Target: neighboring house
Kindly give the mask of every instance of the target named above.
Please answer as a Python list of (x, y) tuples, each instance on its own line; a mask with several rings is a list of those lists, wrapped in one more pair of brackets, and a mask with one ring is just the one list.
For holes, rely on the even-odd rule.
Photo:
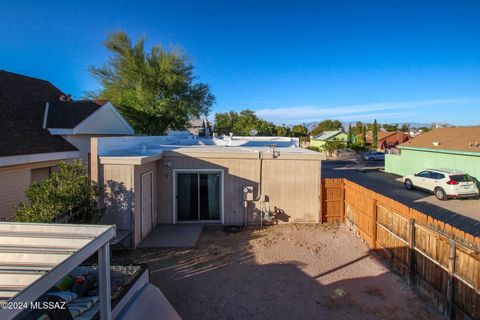
[(197, 118), (190, 121), (186, 129), (189, 132), (193, 135), (201, 137), (207, 137), (211, 135), (210, 128), (211, 130), (211, 125), (207, 118), (203, 119)]
[(402, 175), (414, 173), (427, 168), (437, 169), (446, 168), (460, 170), (480, 179), (480, 126), (471, 126), (467, 127), (454, 127), (440, 128), (421, 134), (409, 141), (397, 146), (400, 150), (400, 154), (396, 155), (387, 153), (385, 161), (385, 171), (391, 173)]
[(325, 159), (324, 154), (300, 148), (298, 138), (274, 137), (232, 137), (204, 139), (177, 135), (168, 136), (96, 138), (92, 141), (91, 160), (91, 178), (107, 191), (104, 200), (108, 214), (117, 215), (116, 223), (119, 229), (134, 229), (133, 245), (137, 246), (151, 231), (156, 224), (195, 223), (213, 223), (235, 225), (260, 223), (260, 211), (269, 214), (275, 213), (279, 222), (320, 222), (320, 190), (321, 160)]
[[(407, 141), (411, 138), (409, 133), (400, 131), (390, 132), (379, 131), (378, 136), (377, 149), (382, 149), (383, 150), (395, 148), (399, 145)], [(373, 142), (372, 137), (372, 133), (373, 132), (369, 131), (366, 136), (366, 145), (372, 145)]]
[(90, 150), (90, 139), (94, 137), (120, 135), (134, 135), (134, 130), (109, 101), (95, 100), (81, 100), (79, 101), (59, 101), (47, 103), (45, 108), (44, 123), (43, 127), (49, 130), (52, 135), (59, 135), (76, 147), (80, 152), (80, 156), (82, 160), (87, 161)]
[(337, 140), (346, 142), (348, 137), (348, 135), (342, 130), (335, 130), (333, 131), (326, 131), (314, 136), (310, 139), (310, 146), (312, 147), (316, 147), (322, 149), (325, 144), (327, 141), (331, 141), (335, 139)]
[(133, 130), (125, 124), (124, 118), (118, 119), (118, 114), (110, 103), (59, 101), (68, 99), (67, 95), (47, 81), (0, 70), (0, 182), (0, 220), (11, 220), (18, 205), (25, 200), (25, 190), (32, 182), (41, 180), (49, 176), (61, 161), (70, 161), (81, 158), (87, 159), (90, 137), (117, 134), (132, 134)]

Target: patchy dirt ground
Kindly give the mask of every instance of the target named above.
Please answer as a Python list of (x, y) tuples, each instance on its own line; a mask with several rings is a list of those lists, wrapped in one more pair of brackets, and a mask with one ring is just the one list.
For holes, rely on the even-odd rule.
[(367, 246), (343, 226), (321, 225), (281, 225), (260, 230), (253, 229), (234, 234), (227, 234), (219, 227), (205, 227), (196, 249), (148, 249), (136, 250), (132, 255), (120, 258), (148, 264), (152, 282), (160, 288), (183, 319), (402, 319), (441, 319), (439, 315), (428, 302), (423, 302), (398, 275), (388, 271), (375, 255), (369, 253)]

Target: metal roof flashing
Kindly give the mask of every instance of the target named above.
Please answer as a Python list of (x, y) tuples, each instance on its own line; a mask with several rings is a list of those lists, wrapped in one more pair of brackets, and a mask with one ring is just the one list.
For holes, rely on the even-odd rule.
[(325, 160), (326, 155), (299, 147), (299, 138), (283, 137), (242, 137), (238, 136), (215, 138), (201, 138), (180, 132), (166, 136), (142, 136), (108, 137), (97, 138), (97, 152), (101, 164), (141, 165), (167, 157), (229, 158), (233, 159), (238, 158), (244, 159), (261, 157), (267, 159), (269, 150), (273, 148), (280, 154), (273, 159)]

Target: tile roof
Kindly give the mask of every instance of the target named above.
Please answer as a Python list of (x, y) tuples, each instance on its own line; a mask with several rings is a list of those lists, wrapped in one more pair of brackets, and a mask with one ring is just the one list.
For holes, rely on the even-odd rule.
[(59, 136), (52, 136), (47, 129), (42, 129), (46, 102), (58, 100), (60, 95), (64, 94), (63, 92), (47, 81), (0, 70), (0, 156), (9, 156), (42, 153), (73, 151), (78, 151), (75, 147)]
[(104, 105), (108, 101), (98, 100), (80, 100), (78, 101), (58, 101), (49, 103), (48, 113), (46, 127), (49, 128), (73, 128), (84, 120)]
[(468, 126), (464, 127), (456, 127), (438, 128), (428, 132), (420, 134), (413, 139), (400, 145), (400, 147), (409, 147), (424, 148), (440, 150), (471, 152), (480, 153), (480, 126)]

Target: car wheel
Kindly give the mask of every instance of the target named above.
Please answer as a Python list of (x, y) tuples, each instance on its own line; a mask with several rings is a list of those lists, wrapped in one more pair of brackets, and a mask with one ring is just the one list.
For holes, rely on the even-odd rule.
[(369, 157), (368, 160), (369, 161), (373, 161), (374, 160), (373, 157)]
[(447, 199), (447, 197), (445, 191), (441, 188), (436, 188), (434, 191), (436, 198), (442, 201), (448, 200)]
[(412, 181), (410, 179), (406, 179), (404, 183), (406, 189), (408, 190), (412, 190), (414, 187)]

